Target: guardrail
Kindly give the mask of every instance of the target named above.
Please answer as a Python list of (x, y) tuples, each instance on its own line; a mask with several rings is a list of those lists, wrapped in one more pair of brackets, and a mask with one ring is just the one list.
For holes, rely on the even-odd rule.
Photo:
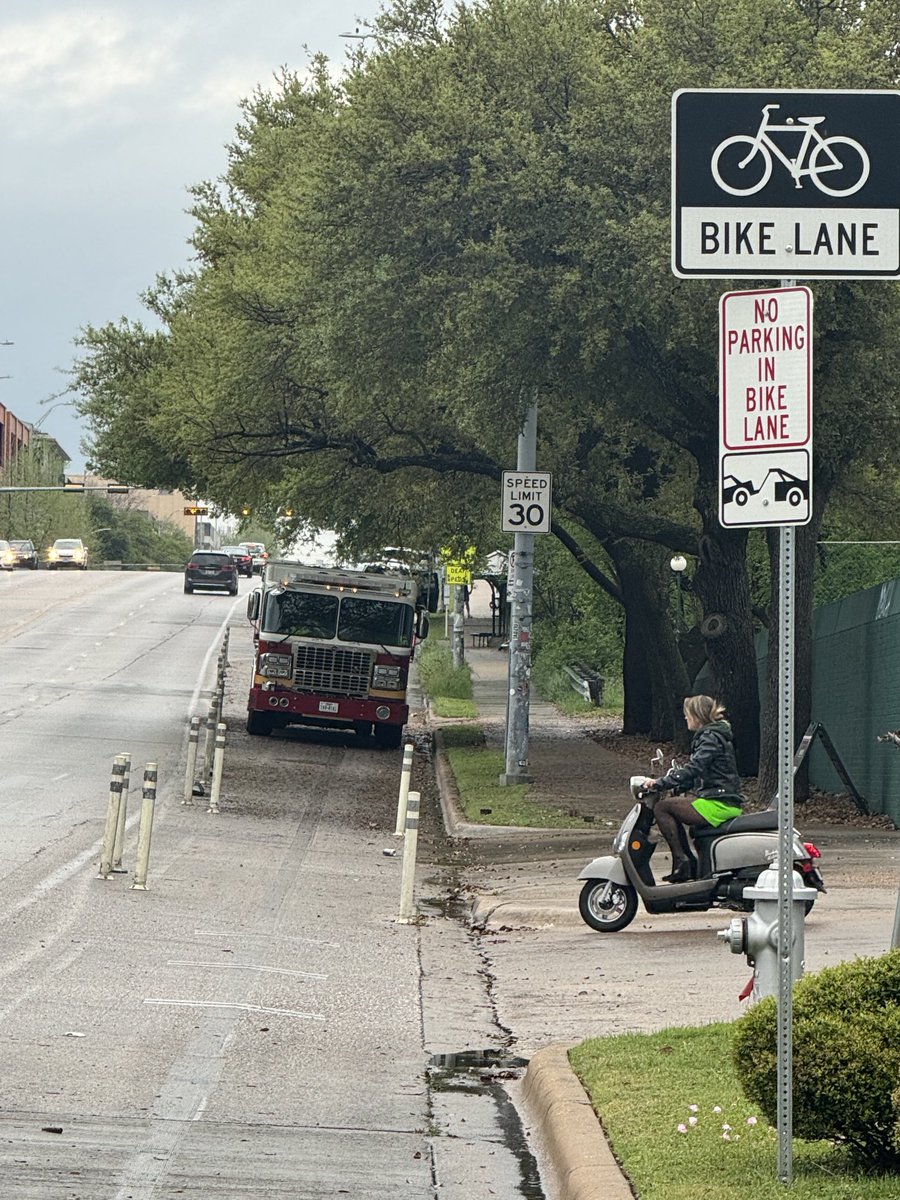
[(581, 664), (562, 667), (569, 678), (571, 687), (588, 703), (594, 706), (600, 706), (603, 702), (604, 679), (599, 673)]

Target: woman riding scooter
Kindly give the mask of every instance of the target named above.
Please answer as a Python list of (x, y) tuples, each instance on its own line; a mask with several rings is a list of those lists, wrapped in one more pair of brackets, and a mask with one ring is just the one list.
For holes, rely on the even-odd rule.
[(663, 796), (654, 804), (654, 814), (657, 824), (671, 851), (673, 871), (663, 879), (671, 883), (684, 883), (696, 877), (696, 861), (690, 848), (685, 826), (716, 827), (731, 818), (741, 815), (743, 799), (740, 790), (731, 726), (724, 718), (725, 708), (716, 700), (703, 694), (685, 698), (683, 709), (688, 728), (693, 734), (690, 759), (684, 766), (674, 766), (661, 778), (643, 780), (643, 786), (648, 790), (696, 793), (694, 800), (682, 795)]

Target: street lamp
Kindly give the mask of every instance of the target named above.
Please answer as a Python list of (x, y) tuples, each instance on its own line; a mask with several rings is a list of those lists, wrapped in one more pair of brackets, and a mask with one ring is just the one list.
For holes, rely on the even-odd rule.
[(669, 564), (671, 569), (675, 574), (677, 582), (678, 602), (679, 630), (683, 630), (685, 625), (684, 616), (682, 581), (682, 576), (687, 566), (687, 559), (682, 555), (679, 554), (672, 557)]

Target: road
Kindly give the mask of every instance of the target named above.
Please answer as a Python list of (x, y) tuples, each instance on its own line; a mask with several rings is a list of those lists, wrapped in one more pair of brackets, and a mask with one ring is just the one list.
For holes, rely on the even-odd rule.
[[(243, 607), (251, 581), (241, 581), (241, 595), (184, 594), (180, 574), (39, 571), (0, 576), (0, 734), (4, 750), (0, 808), (4, 832), (0, 854), (0, 1051), (5, 1066), (0, 1091), (0, 1194), (19, 1200), (157, 1200), (190, 1195), (208, 1200), (304, 1197), (540, 1197), (533, 1169), (505, 1095), (456, 1095), (452, 1082), (428, 1072), (429, 1058), (501, 1042), (472, 938), (458, 921), (443, 917), (441, 868), (420, 871), (425, 897), (436, 897), (433, 918), (409, 926), (397, 922), (402, 857), (392, 850), (401, 753), (358, 744), (353, 735), (299, 731), (280, 737), (250, 738), (242, 727), (252, 647)], [(225, 719), (229, 729), (220, 813), (208, 813), (206, 801), (182, 805), (184, 760), (189, 715), (205, 713), (224, 628), (231, 622)], [(129, 751), (134, 767), (123, 861), (126, 874), (97, 877), (113, 758)], [(145, 762), (158, 763), (159, 785), (146, 892), (133, 888), (141, 773)], [(428, 791), (430, 767), (422, 752), (412, 786)]]

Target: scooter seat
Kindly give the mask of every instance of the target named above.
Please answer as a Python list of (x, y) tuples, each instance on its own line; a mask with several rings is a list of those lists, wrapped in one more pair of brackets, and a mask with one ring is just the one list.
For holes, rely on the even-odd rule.
[(690, 833), (695, 841), (725, 834), (745, 832), (778, 831), (778, 813), (772, 809), (766, 811), (741, 815), (730, 819), (717, 826), (690, 827)]

